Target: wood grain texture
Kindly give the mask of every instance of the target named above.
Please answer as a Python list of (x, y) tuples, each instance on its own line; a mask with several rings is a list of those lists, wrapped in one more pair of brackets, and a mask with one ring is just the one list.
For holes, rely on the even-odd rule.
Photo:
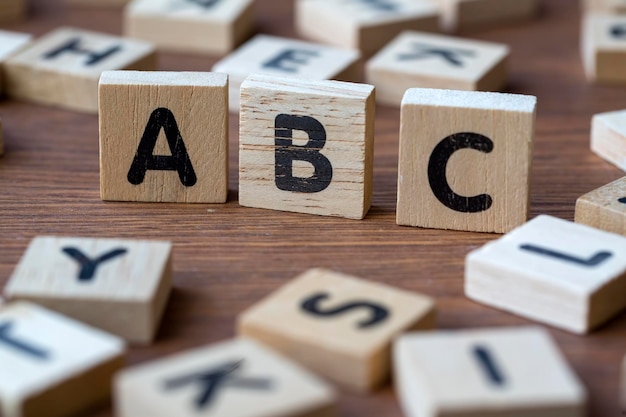
[[(33, 236), (41, 234), (168, 240), (174, 241), (174, 290), (156, 344), (148, 349), (131, 349), (127, 360), (131, 365), (233, 336), (236, 315), (310, 267), (324, 267), (436, 297), (441, 329), (529, 324), (526, 320), (471, 302), (463, 296), (463, 269), (466, 253), (495, 238), (490, 235), (399, 227), (395, 223), (399, 110), (381, 106), (377, 112), (373, 207), (364, 222), (244, 208), (237, 204), (237, 171), (238, 117), (230, 119), (230, 197), (227, 205), (200, 205), (105, 203), (99, 198), (98, 117), (10, 101), (1, 101), (0, 111), (5, 127), (5, 154), (0, 161), (0, 286), (5, 283)], [(626, 108), (626, 88), (594, 86), (586, 83), (579, 51), (580, 12), (571, 0), (545, 0), (539, 20), (493, 29), (462, 33), (476, 39), (509, 44), (512, 49), (509, 91), (539, 96), (531, 215), (545, 213), (572, 220), (576, 198), (625, 175), (589, 151), (590, 120), (593, 114)], [(549, 330), (589, 391), (591, 417), (619, 417), (618, 388), (620, 365), (626, 350), (626, 313), (621, 315), (589, 336), (582, 337), (556, 330)], [(121, 34), (122, 14), (120, 10), (71, 9), (57, 0), (33, 0), (30, 20), (5, 28), (41, 35), (60, 25), (71, 25), (114, 34)], [(340, 409), (344, 417), (402, 417), (401, 411), (390, 388), (367, 398), (342, 392)], [(258, 0), (259, 30), (278, 36), (293, 36), (292, 0)], [(204, 71), (214, 63), (212, 58), (179, 54), (162, 54), (158, 62), (161, 70)], [(87, 417), (111, 417), (107, 408), (88, 413)]]

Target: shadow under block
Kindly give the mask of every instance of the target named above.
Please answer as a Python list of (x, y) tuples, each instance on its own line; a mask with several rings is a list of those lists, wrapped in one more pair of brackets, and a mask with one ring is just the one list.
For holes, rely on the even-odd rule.
[(24, 300), (31, 301), (121, 337), (133, 343), (148, 344), (153, 340), (166, 305), (171, 287), (171, 246), (169, 242), (45, 237), (38, 237), (33, 240), (7, 284), (4, 293), (8, 300)]
[(107, 401), (110, 396), (113, 374), (123, 367), (125, 346), (122, 340), (30, 303), (21, 302), (0, 305), (0, 394), (0, 414), (4, 417), (69, 417)]
[(431, 329), (435, 326), (435, 304), (432, 298), (322, 269), (313, 269), (303, 274), (239, 316), (237, 326), (239, 335), (256, 339), (300, 363), (318, 374), (355, 391), (363, 392), (372, 391), (388, 381), (391, 365), (391, 345), (394, 338), (405, 331)]
[(611, 112), (594, 115), (592, 120), (591, 139), (591, 150), (599, 156), (626, 172), (626, 109), (619, 111)]
[(405, 95), (402, 104), (399, 163), (397, 224), (407, 226), (480, 232), (505, 233), (526, 222), (529, 213), (530, 175), (535, 126), (536, 97), (496, 93), (424, 89), (409, 89)]
[(441, 89), (494, 91), (502, 89), (506, 85), (508, 74), (508, 66), (509, 48), (505, 45), (416, 32), (404, 32), (369, 61), (366, 66), (366, 81), (376, 86), (377, 101), (382, 104), (399, 107), (406, 91), (411, 88), (434, 88)]
[(136, 417), (140, 416), (163, 417), (227, 416), (232, 417), (336, 417), (335, 392), (315, 376), (273, 352), (249, 340), (237, 339), (187, 352), (122, 371), (116, 378), (114, 385), (116, 415), (120, 417)]
[(598, 229), (626, 236), (626, 176), (609, 184), (591, 192), (581, 197), (577, 200), (576, 207), (575, 221)]
[(539, 216), (511, 233), (469, 254), (466, 259), (465, 272), (465, 293), (471, 299), (524, 317), (580, 334), (588, 333), (610, 319), (626, 307), (626, 237), (548, 216)]
[(581, 35), (582, 43), (581, 47), (584, 66), (587, 78), (591, 82), (614, 84), (626, 84), (626, 15), (616, 15), (600, 13), (587, 13), (583, 20), (583, 26)]
[(439, 32), (439, 8), (436, 1), (430, 0), (397, 0), (391, 1), (351, 0), (296, 0), (296, 26), (299, 33), (303, 36), (316, 41), (346, 48), (360, 49), (364, 56), (370, 56), (377, 51), (403, 31), (412, 30), (431, 32)]
[(0, 77), (0, 94), (4, 89), (4, 63), (9, 57), (25, 47), (32, 41), (32, 35), (24, 33), (0, 30), (0, 68), (1, 72)]
[(5, 23), (12, 23), (21, 20), (24, 16), (26, 12), (27, 6), (26, 0), (2, 0), (0, 3), (0, 22)]
[(229, 109), (236, 114), (240, 109), (240, 87), (244, 80), (251, 74), (262, 74), (286, 77), (293, 77), (320, 80), (329, 79), (336, 79), (344, 81), (360, 81), (360, 55), (358, 51), (341, 49), (303, 41), (264, 35), (257, 35), (234, 52), (218, 62), (213, 66), (212, 71), (229, 74)]
[(226, 74), (191, 72), (157, 72), (113, 71), (103, 73), (100, 82), (100, 149), (101, 195), (102, 200), (124, 201), (199, 203), (226, 203), (228, 191), (228, 79)]
[(468, 29), (479, 29), (494, 25), (526, 20), (531, 18), (537, 15), (540, 3), (540, 0), (439, 0), (441, 8), (442, 18), (442, 24), (445, 30), (451, 32)]
[(374, 86), (334, 81), (320, 81), (252, 75), (242, 84), (241, 94), (239, 168), (239, 202), (242, 206), (363, 220), (370, 207), (372, 198), (375, 106)]
[(429, 332), (403, 335), (394, 343), (394, 371), (396, 392), (407, 417), (458, 417), (477, 416), (500, 417), (582, 417), (586, 415), (586, 392), (547, 332), (539, 327), (520, 327), (518, 328), (486, 329), (466, 331)]
[(206, 1), (202, 2), (197, 0), (134, 0), (127, 7), (124, 14), (125, 22), (124, 32), (127, 37), (142, 39), (152, 42), (161, 50), (180, 52), (223, 54), (231, 51), (242, 42), (252, 32), (254, 19), (253, 6), (253, 0), (228, 0)]
[(38, 39), (22, 51), (6, 60), (4, 64), (6, 86), (5, 90), (10, 97), (82, 112), (96, 113), (98, 109), (98, 79), (103, 71), (121, 69), (153, 70), (156, 66), (155, 48), (150, 43), (72, 28), (59, 28)]

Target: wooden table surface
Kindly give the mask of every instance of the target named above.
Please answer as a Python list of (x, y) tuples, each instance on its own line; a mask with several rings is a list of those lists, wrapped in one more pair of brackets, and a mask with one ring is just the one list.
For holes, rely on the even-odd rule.
[[(377, 114), (373, 208), (364, 221), (356, 221), (242, 208), (237, 203), (237, 117), (230, 117), (230, 201), (224, 205), (192, 205), (105, 203), (99, 199), (98, 117), (11, 101), (1, 101), (0, 112), (5, 128), (5, 156), (0, 159), (0, 288), (4, 285), (32, 237), (39, 235), (89, 236), (171, 240), (175, 243), (174, 290), (155, 346), (129, 350), (129, 365), (232, 337), (237, 314), (309, 267), (324, 267), (431, 295), (437, 299), (440, 329), (465, 329), (474, 327), (527, 325), (533, 323), (471, 302), (463, 296), (463, 266), (466, 253), (499, 236), (401, 227), (395, 225), (399, 109), (379, 107)], [(575, 198), (625, 174), (589, 152), (590, 117), (595, 113), (626, 108), (626, 87), (590, 86), (584, 78), (579, 51), (580, 12), (574, 0), (544, 0), (545, 6), (538, 20), (496, 29), (476, 30), (463, 34), (474, 38), (504, 42), (512, 46), (510, 92), (537, 95), (539, 102), (533, 175), (532, 216), (544, 213), (573, 220)], [(590, 392), (590, 416), (621, 416), (617, 398), (619, 365), (626, 351), (626, 314), (622, 314), (586, 338), (553, 329), (549, 330)], [(121, 11), (71, 8), (58, 0), (33, 0), (29, 20), (5, 28), (41, 35), (63, 24), (118, 34), (121, 30)], [(398, 417), (402, 414), (390, 387), (370, 397), (341, 393), (342, 417)], [(293, 0), (258, 0), (258, 32), (295, 37), (292, 21)], [(216, 58), (189, 55), (161, 54), (159, 69), (208, 71)], [(110, 409), (99, 409), (86, 416), (111, 416)]]

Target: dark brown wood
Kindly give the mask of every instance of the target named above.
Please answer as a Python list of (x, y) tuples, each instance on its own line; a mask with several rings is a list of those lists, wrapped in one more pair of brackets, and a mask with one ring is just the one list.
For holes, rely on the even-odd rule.
[[(437, 297), (440, 328), (447, 329), (531, 324), (526, 320), (470, 302), (463, 296), (463, 266), (466, 253), (498, 236), (397, 227), (395, 223), (395, 211), (399, 110), (379, 107), (376, 134), (374, 207), (363, 222), (242, 208), (237, 203), (237, 117), (231, 117), (231, 161), (230, 202), (225, 205), (189, 205), (102, 203), (99, 196), (98, 136), (97, 117), (10, 101), (0, 102), (0, 114), (5, 126), (6, 155), (0, 159), (0, 288), (4, 285), (32, 237), (39, 235), (57, 235), (168, 239), (175, 243), (175, 288), (156, 344), (149, 348), (129, 350), (128, 364), (134, 364), (231, 337), (236, 314), (309, 267), (326, 267)], [(626, 87), (599, 87), (585, 82), (579, 51), (580, 12), (574, 0), (547, 0), (539, 20), (466, 33), (468, 37), (504, 42), (512, 47), (510, 92), (538, 95), (539, 105), (532, 199), (532, 215), (545, 213), (573, 220), (575, 198), (625, 174), (589, 152), (590, 117), (597, 112), (626, 108)], [(589, 390), (591, 416), (614, 417), (622, 414), (618, 404), (618, 368), (626, 350), (626, 313), (587, 337), (576, 336), (557, 330), (550, 331)], [(42, 34), (62, 24), (106, 32), (121, 33), (121, 10), (64, 7), (59, 0), (33, 0), (30, 19), (6, 28)], [(343, 417), (398, 417), (402, 415), (390, 388), (371, 396), (341, 395)], [(294, 37), (292, 20), (293, 6), (291, 0), (257, 0), (260, 32)], [(216, 58), (163, 53), (159, 68), (166, 70), (209, 70)], [(110, 410), (100, 409), (89, 416), (111, 416)]]

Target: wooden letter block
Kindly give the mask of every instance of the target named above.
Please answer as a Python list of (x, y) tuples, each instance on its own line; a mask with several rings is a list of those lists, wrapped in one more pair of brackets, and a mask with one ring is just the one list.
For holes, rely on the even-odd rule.
[(25, 0), (2, 0), (0, 3), (0, 22), (5, 23), (9, 23), (21, 20), (26, 12), (27, 5)]
[(377, 388), (388, 380), (391, 366), (391, 343), (394, 338), (405, 331), (433, 328), (435, 319), (435, 303), (428, 297), (321, 269), (314, 269), (303, 274), (242, 314), (238, 319), (238, 334), (255, 339), (290, 357), (315, 372), (353, 390), (364, 392)]
[(35, 41), (21, 52), (11, 57), (4, 63), (6, 86), (5, 90), (10, 97), (27, 100), (39, 104), (50, 105), (83, 112), (96, 113), (98, 104), (98, 79), (104, 70), (129, 69), (149, 70), (155, 69), (156, 63), (155, 49), (151, 44), (141, 41), (136, 41), (109, 35), (70, 28), (60, 28)]
[(626, 176), (589, 193), (579, 198), (576, 204), (576, 210), (575, 221), (595, 228), (622, 235), (626, 235)]
[(422, 89), (409, 89), (402, 102), (399, 166), (397, 224), (401, 225), (480, 232), (507, 232), (524, 223), (528, 219), (529, 205), (529, 183), (534, 135), (536, 97), (496, 93)]
[(504, 87), (507, 81), (509, 49), (506, 45), (461, 39), (452, 37), (414, 32), (405, 32), (386, 47), (367, 63), (366, 70), (367, 82), (376, 86), (377, 100), (383, 104), (399, 107), (405, 92), (414, 87), (461, 90), (495, 91)]
[(356, 219), (363, 219), (370, 207), (372, 194), (375, 103), (374, 86), (334, 81), (320, 81), (252, 75), (241, 86), (240, 142), (239, 161), (239, 203), (243, 206)]
[(4, 417), (65, 417), (73, 416), (107, 400), (111, 392), (111, 381), (115, 372), (122, 368), (125, 347), (122, 340), (30, 303), (19, 302), (0, 306), (0, 395), (0, 415)]
[(153, 340), (171, 290), (171, 244), (167, 242), (43, 237), (34, 238), (8, 283), (4, 293), (7, 298), (32, 301), (86, 323), (120, 336), (133, 343), (146, 344)]
[(126, 201), (198, 203), (223, 203), (227, 201), (228, 187), (228, 79), (226, 74), (204, 73), (113, 71), (102, 74), (100, 82), (100, 118), (101, 196), (103, 200)]
[(357, 81), (360, 77), (360, 55), (357, 51), (341, 49), (297, 40), (261, 35), (257, 35), (234, 52), (214, 65), (212, 71), (228, 74), (230, 79), (229, 102), (230, 112), (240, 112), (240, 87), (244, 80), (251, 74), (263, 74), (286, 77), (293, 77), (318, 80), (335, 79), (346, 81)]
[(592, 120), (591, 141), (591, 150), (599, 156), (623, 170), (626, 171), (626, 110), (624, 110), (594, 115)]
[(505, 236), (469, 254), (466, 260), (465, 291), (468, 297), (479, 302), (576, 333), (587, 333), (607, 321), (626, 307), (626, 300), (623, 296), (626, 291), (626, 238), (549, 216), (540, 216)]
[(252, 341), (240, 339), (226, 342), (188, 352), (126, 370), (117, 375), (114, 386), (116, 415), (120, 417), (136, 417), (140, 416), (161, 417), (227, 416), (232, 417), (336, 417), (335, 394), (332, 389), (305, 370)]
[(538, 11), (540, 2), (539, 0), (439, 0), (442, 10), (442, 22), (445, 29), (450, 32), (475, 28), (484, 28), (487, 26), (508, 23), (530, 19), (536, 15)]
[[(14, 32), (0, 30), (0, 68), (4, 73), (4, 62), (12, 55), (22, 49), (31, 42), (32, 36), (29, 34)], [(4, 88), (4, 75), (0, 73), (0, 92), (2, 92)]]
[(253, 24), (253, 0), (213, 0), (209, 1), (187, 0), (135, 0), (127, 6), (125, 13), (125, 36), (142, 39), (155, 43), (159, 49), (180, 52), (223, 54), (231, 51), (242, 42), (251, 33)]
[(402, 336), (394, 345), (395, 388), (406, 417), (455, 417), (478, 416), (501, 417), (535, 417), (539, 416), (582, 417), (586, 415), (585, 405), (587, 394), (547, 332), (541, 328), (523, 327), (504, 329), (486, 329), (458, 332), (429, 332)]
[(591, 81), (602, 83), (613, 83), (626, 84), (626, 16), (597, 13), (590, 13), (585, 15), (581, 37), (582, 41), (582, 47), (583, 61), (587, 77)]
[(300, 34), (313, 40), (347, 48), (359, 49), (366, 56), (370, 56), (381, 48), (404, 30), (439, 31), (439, 8), (436, 1), (430, 0), (297, 0), (295, 4), (296, 8), (296, 25)]

